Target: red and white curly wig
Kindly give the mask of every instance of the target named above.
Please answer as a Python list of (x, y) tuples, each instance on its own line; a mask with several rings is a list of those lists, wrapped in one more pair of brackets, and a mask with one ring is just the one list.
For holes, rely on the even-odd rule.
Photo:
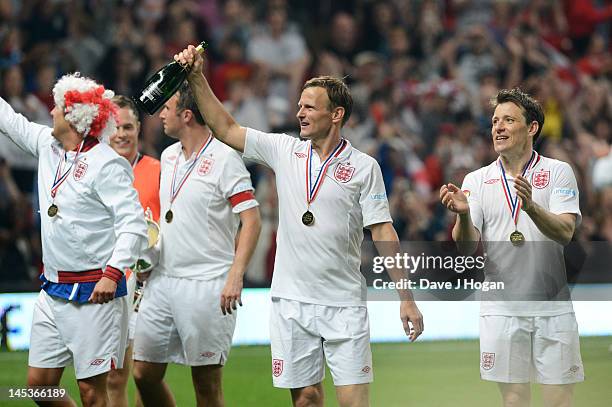
[(65, 75), (58, 80), (53, 89), (53, 93), (55, 105), (64, 112), (64, 117), (76, 130), (83, 137), (91, 136), (97, 138), (101, 141), (108, 143), (110, 137), (116, 130), (116, 124), (117, 106), (110, 100), (114, 95), (113, 91), (107, 90), (90, 78), (82, 77), (77, 73)]

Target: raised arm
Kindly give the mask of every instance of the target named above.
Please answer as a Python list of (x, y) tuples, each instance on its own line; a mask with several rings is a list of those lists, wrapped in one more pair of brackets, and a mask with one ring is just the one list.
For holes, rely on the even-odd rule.
[(196, 51), (194, 46), (189, 45), (189, 47), (173, 57), (175, 60), (182, 64), (192, 66), (188, 79), (191, 88), (197, 103), (199, 109), (209, 127), (212, 131), (216, 138), (238, 151), (244, 152), (246, 135), (246, 128), (240, 126), (217, 98), (213, 92), (209, 84), (202, 71), (203, 59), (201, 55)]
[(31, 122), (21, 114), (16, 113), (13, 109), (4, 99), (0, 97), (0, 134), (6, 136), (22, 149), (36, 157), (39, 157), (39, 147), (42, 141), (46, 141), (51, 139), (51, 133), (52, 129), (46, 126)]

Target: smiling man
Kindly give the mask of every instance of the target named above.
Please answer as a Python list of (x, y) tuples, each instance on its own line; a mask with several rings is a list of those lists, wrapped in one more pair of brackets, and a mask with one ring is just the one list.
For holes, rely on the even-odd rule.
[(137, 108), (132, 100), (122, 95), (117, 95), (111, 100), (118, 106), (117, 119), (117, 132), (110, 137), (110, 145), (117, 153), (127, 159), (134, 171), (134, 185), (138, 193), (141, 204), (144, 210), (150, 209), (152, 214), (153, 220), (158, 221), (160, 214), (159, 192), (160, 174), (160, 162), (155, 158), (139, 153), (139, 145), (140, 123)]
[[(367, 287), (360, 271), (360, 258), (364, 227), (371, 229), (373, 240), (399, 249), (398, 237), (393, 227), (381, 171), (376, 160), (352, 147), (349, 141), (341, 136), (341, 129), (348, 120), (352, 109), (352, 98), (345, 82), (331, 77), (312, 78), (303, 85), (296, 116), (299, 122), (301, 139), (282, 134), (271, 134), (240, 126), (217, 99), (202, 72), (202, 58), (191, 45), (174, 59), (193, 66), (188, 79), (200, 109), (217, 138), (252, 159), (267, 165), (275, 172), (279, 206), (279, 222), (275, 263), (271, 292), (272, 302), (270, 321), (271, 331), (272, 370), (274, 386), (290, 389), (294, 406), (324, 406), (323, 381), (326, 361), (335, 385), (339, 405), (357, 407), (369, 405), (369, 384), (373, 379), (372, 359), (369, 338), (369, 322), (365, 295)], [(400, 308), (400, 319), (409, 338), (414, 341), (423, 331), (421, 312), (407, 292), (403, 292)]]
[[(496, 161), (467, 175), (461, 189), (452, 184), (442, 186), (440, 192), (441, 202), (458, 216), (452, 234), (460, 250), (472, 253), (481, 239), (489, 256), (485, 274), (486, 280), (501, 279), (511, 283), (514, 290), (506, 294), (505, 301), (481, 301), (480, 323), (481, 378), (499, 383), (504, 406), (528, 406), (530, 402), (530, 379), (540, 383), (545, 406), (571, 406), (574, 383), (584, 381), (576, 320), (568, 293), (563, 258), (563, 246), (569, 243), (581, 218), (577, 185), (573, 171), (567, 163), (541, 156), (532, 148), (545, 122), (541, 106), (532, 98), (518, 89), (500, 91), (493, 102), (492, 133), (493, 146), (499, 157)], [(501, 181), (493, 183), (487, 181), (492, 179)]]

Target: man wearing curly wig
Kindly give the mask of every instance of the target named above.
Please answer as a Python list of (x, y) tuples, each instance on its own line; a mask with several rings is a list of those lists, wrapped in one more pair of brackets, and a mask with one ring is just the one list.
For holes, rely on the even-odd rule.
[[(108, 371), (122, 365), (127, 332), (127, 311), (126, 284), (123, 270), (133, 264), (146, 245), (146, 226), (137, 194), (132, 185), (133, 177), (130, 165), (108, 145), (109, 136), (116, 130), (116, 106), (110, 101), (114, 93), (88, 78), (76, 74), (63, 76), (54, 86), (53, 128), (30, 122), (0, 98), (0, 133), (8, 137), (21, 148), (38, 158), (38, 186), (44, 271), (40, 278), (43, 283), (34, 311), (31, 333), (28, 378), (28, 386), (58, 386), (65, 366), (73, 363), (83, 406), (106, 406), (108, 402), (106, 385)], [(37, 401), (40, 405), (75, 405), (69, 398), (57, 404)]]

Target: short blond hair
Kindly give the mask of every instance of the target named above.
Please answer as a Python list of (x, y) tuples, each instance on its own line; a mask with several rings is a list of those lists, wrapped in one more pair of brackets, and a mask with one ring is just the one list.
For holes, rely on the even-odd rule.
[(352, 112), (353, 100), (349, 89), (343, 80), (329, 76), (319, 76), (306, 81), (302, 88), (302, 90), (313, 87), (320, 87), (326, 90), (330, 104), (328, 107), (331, 110), (337, 107), (343, 107), (345, 112), (342, 121), (342, 127), (347, 122)]

